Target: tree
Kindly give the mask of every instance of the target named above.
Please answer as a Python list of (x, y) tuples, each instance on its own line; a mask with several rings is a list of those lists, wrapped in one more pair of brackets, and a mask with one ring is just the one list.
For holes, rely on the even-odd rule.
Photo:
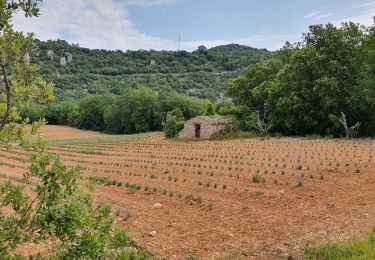
[(70, 117), (69, 121), (71, 122), (73, 126), (84, 129), (89, 129), (97, 131), (103, 131), (105, 128), (104, 114), (107, 107), (111, 106), (115, 100), (115, 96), (111, 94), (104, 94), (102, 95), (95, 95), (89, 96), (81, 100), (78, 104), (75, 111)]
[(167, 115), (165, 122), (163, 124), (165, 136), (168, 138), (173, 138), (177, 136), (177, 135), (182, 129), (184, 125), (184, 118), (183, 118), (181, 110), (178, 108), (177, 108), (172, 111), (168, 112)]
[(162, 121), (159, 108), (158, 93), (149, 88), (145, 87), (139, 87), (141, 88), (134, 89), (128, 88), (124, 90), (121, 96), (117, 98), (113, 105), (107, 108), (104, 115), (104, 119), (106, 126), (106, 131), (112, 133), (137, 133), (151, 131), (160, 129)]
[[(37, 66), (30, 64), (29, 59), (25, 55), (32, 52), (32, 35), (25, 36), (21, 33), (13, 31), (11, 28), (7, 28), (0, 36), (0, 65), (5, 87), (5, 91), (0, 93), (0, 111), (2, 115), (0, 123), (0, 130), (3, 130), (9, 121), (14, 121), (18, 115), (15, 108), (12, 109), (13, 102), (17, 102), (16, 104), (20, 108), (34, 100), (47, 101), (51, 100), (53, 97), (52, 91), (53, 85), (45, 82), (37, 73)], [(14, 99), (12, 100), (12, 95)]]
[(206, 101), (205, 106), (205, 115), (207, 116), (216, 114), (215, 113), (215, 108), (214, 104), (210, 101), (208, 101), (210, 100)]
[(52, 85), (45, 82), (37, 73), (37, 67), (31, 64), (29, 59), (24, 55), (32, 52), (32, 34), (26, 37), (21, 33), (13, 31), (11, 21), (12, 14), (22, 10), (29, 16), (38, 16), (37, 1), (0, 1), (0, 65), (2, 72), (4, 89), (1, 88), (0, 110), (2, 114), (0, 128), (0, 146), (10, 149), (24, 150), (29, 156), (30, 165), (19, 185), (10, 180), (0, 183), (0, 259), (22, 258), (15, 255), (15, 249), (22, 243), (49, 241), (53, 247), (54, 254), (50, 258), (67, 259), (104, 259), (121, 257), (125, 259), (146, 258), (148, 254), (135, 250), (129, 251), (129, 247), (136, 248), (125, 231), (114, 227), (114, 220), (110, 214), (111, 210), (108, 205), (97, 210), (93, 205), (91, 196), (82, 189), (78, 184), (80, 173), (79, 167), (69, 168), (64, 165), (58, 156), (49, 152), (47, 142), (41, 138), (39, 128), (47, 122), (43, 120), (32, 123), (31, 127), (25, 127), (26, 121), (21, 121), (17, 109), (35, 100), (44, 102), (52, 99)]
[(263, 106), (263, 111), (261, 115), (261, 113), (258, 109), (256, 112), (256, 117), (255, 121), (257, 122), (253, 122), (253, 127), (259, 131), (260, 132), (266, 134), (268, 134), (268, 131), (271, 129), (272, 125), (271, 123), (268, 123), (268, 118), (267, 118), (269, 111), (269, 109), (266, 102)]
[(237, 109), (231, 100), (227, 98), (226, 98), (222, 100), (218, 102), (217, 101), (216, 108), (217, 110), (219, 115), (231, 115), (236, 114)]
[[(304, 36), (302, 42), (295, 44), (286, 43), (285, 47), (278, 51), (270, 62), (251, 65), (238, 77), (230, 81), (227, 93), (232, 99), (237, 109), (235, 113), (239, 117), (240, 126), (246, 129), (250, 127), (262, 125), (262, 116), (267, 115), (267, 124), (272, 124), (272, 130), (286, 134), (297, 135), (304, 135), (315, 134), (340, 136), (342, 124), (335, 124), (330, 115), (339, 115), (343, 110), (349, 126), (352, 122), (361, 122), (361, 128), (357, 128), (359, 135), (370, 135), (375, 133), (375, 88), (374, 67), (375, 69), (374, 48), (375, 44), (374, 29), (375, 25), (367, 28), (358, 24), (347, 22), (338, 27), (331, 24), (310, 26), (308, 31)], [(267, 104), (267, 110), (263, 104)]]
[(341, 117), (336, 117), (338, 116), (331, 115), (331, 118), (334, 122), (335, 120), (337, 121), (341, 124), (345, 131), (345, 135), (348, 140), (351, 136), (352, 138), (353, 133), (358, 130), (361, 124), (358, 122), (352, 126), (350, 127), (349, 127), (347, 122), (345, 113), (341, 112)]
[(342, 111), (347, 111), (346, 117), (350, 122), (354, 117), (362, 121), (363, 115), (368, 113), (369, 109), (367, 105), (359, 100), (360, 96), (367, 96), (366, 90), (357, 83), (360, 78), (361, 67), (359, 62), (362, 58), (362, 48), (365, 35), (363, 27), (352, 23), (344, 23), (340, 28), (331, 24), (310, 26), (309, 32), (304, 35), (304, 41), (301, 48), (295, 50), (290, 59), (290, 63), (286, 65), (279, 75), (280, 85), (280, 92), (283, 96), (277, 102), (276, 117), (282, 118), (281, 124), (285, 126), (284, 131), (295, 134), (306, 134), (317, 133), (323, 135), (331, 134), (339, 135), (340, 129), (329, 120), (329, 114), (338, 114)]
[(270, 110), (275, 103), (275, 99), (278, 95), (278, 89), (279, 83), (277, 78), (278, 74), (282, 67), (282, 63), (278, 60), (272, 60), (266, 64), (258, 64), (249, 66), (240, 76), (230, 81), (227, 93), (233, 100), (234, 104), (238, 107), (239, 120), (244, 122), (243, 123), (244, 128), (252, 128), (257, 127), (255, 128), (262, 132), (268, 132), (269, 126), (272, 125), (265, 122), (268, 120)]
[[(16, 110), (12, 108), (12, 104), (15, 100), (19, 106), (26, 104), (37, 98), (42, 101), (47, 101), (52, 99), (52, 84), (47, 84), (42, 78), (37, 75), (37, 67), (31, 64), (26, 55), (32, 53), (32, 34), (25, 36), (19, 32), (15, 32), (12, 27), (11, 20), (13, 14), (19, 11), (23, 11), (27, 17), (36, 16), (40, 13), (37, 7), (37, 2), (21, 0), (19, 1), (0, 1), (0, 65), (5, 91), (0, 91), (0, 115), (2, 115), (0, 123), (0, 131), (4, 129), (9, 121), (14, 121), (18, 116)], [(11, 99), (14, 95), (14, 100)]]
[(203, 45), (199, 46), (198, 47), (197, 52), (203, 55), (207, 55), (209, 53), (207, 47)]

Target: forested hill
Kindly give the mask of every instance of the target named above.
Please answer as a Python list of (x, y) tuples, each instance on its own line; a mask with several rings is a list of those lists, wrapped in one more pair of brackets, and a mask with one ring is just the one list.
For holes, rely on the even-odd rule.
[[(272, 53), (264, 49), (257, 49), (246, 46), (231, 44), (208, 49), (201, 45), (195, 52), (179, 51), (148, 51), (144, 50), (134, 51), (126, 51), (92, 50), (69, 44), (62, 40), (44, 42), (37, 40), (35, 45), (39, 53), (31, 58), (41, 66), (41, 73), (46, 80), (55, 83), (55, 91), (58, 98), (77, 97), (84, 93), (120, 93), (123, 88), (129, 87), (148, 86), (155, 89), (171, 88), (179, 92), (201, 97), (217, 98), (224, 90), (230, 78), (237, 76), (248, 65), (268, 60)], [(67, 62), (62, 66), (61, 62)]]

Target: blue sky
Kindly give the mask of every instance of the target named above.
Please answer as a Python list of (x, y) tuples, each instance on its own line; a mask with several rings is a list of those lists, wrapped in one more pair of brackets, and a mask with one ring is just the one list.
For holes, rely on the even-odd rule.
[(178, 46), (178, 36), (181, 35), (181, 49), (193, 50), (199, 45), (210, 47), (223, 44), (236, 43), (273, 50), (280, 48), (286, 40), (293, 42), (299, 41), (302, 33), (307, 31), (309, 25), (326, 23), (331, 22), (338, 25), (343, 21), (350, 20), (368, 25), (372, 24), (372, 18), (375, 14), (375, 0), (226, 0), (63, 0), (45, 0), (41, 9), (42, 14), (39, 18), (30, 20), (20, 16), (15, 17), (16, 28), (25, 31), (35, 31), (37, 37), (44, 40), (61, 38), (73, 43), (77, 43), (84, 47), (108, 49), (154, 49), (158, 50), (162, 49), (175, 50)]

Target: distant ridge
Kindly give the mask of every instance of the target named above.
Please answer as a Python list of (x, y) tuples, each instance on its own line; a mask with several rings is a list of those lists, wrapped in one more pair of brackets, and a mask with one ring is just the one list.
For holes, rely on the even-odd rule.
[[(55, 83), (58, 99), (77, 98), (87, 93), (120, 93), (124, 87), (137, 87), (141, 85), (146, 85), (155, 89), (170, 88), (180, 92), (201, 97), (217, 98), (223, 92), (229, 79), (235, 76), (246, 67), (252, 64), (268, 60), (273, 54), (265, 49), (258, 49), (243, 45), (233, 44), (219, 46), (208, 49), (202, 45), (194, 52), (180, 51), (161, 51), (147, 50), (129, 51), (93, 50), (68, 43), (64, 40), (46, 41), (35, 40), (35, 44), (39, 54), (31, 58), (41, 66), (41, 73), (47, 80)], [(71, 61), (63, 59), (71, 54)]]

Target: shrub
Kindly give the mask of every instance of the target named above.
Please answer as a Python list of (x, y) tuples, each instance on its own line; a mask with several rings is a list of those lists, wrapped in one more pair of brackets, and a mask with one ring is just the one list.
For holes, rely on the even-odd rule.
[(183, 129), (184, 123), (184, 118), (183, 118), (181, 110), (177, 108), (172, 111), (167, 113), (167, 116), (165, 121), (163, 124), (163, 129), (166, 137), (168, 138), (172, 138), (176, 137), (179, 132)]
[(263, 178), (261, 174), (257, 173), (254, 175), (253, 174), (252, 181), (255, 183), (259, 183), (263, 181)]

